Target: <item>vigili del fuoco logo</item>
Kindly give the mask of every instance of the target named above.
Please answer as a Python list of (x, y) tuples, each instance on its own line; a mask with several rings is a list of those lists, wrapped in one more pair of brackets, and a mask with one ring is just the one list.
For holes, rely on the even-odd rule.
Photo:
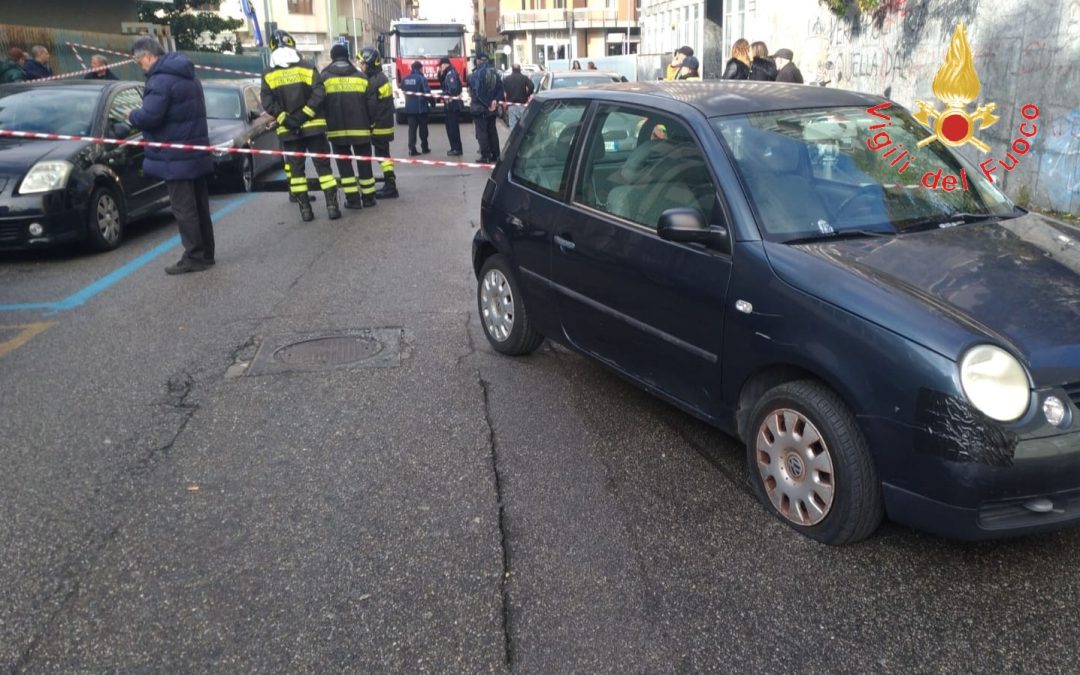
[[(984, 153), (989, 153), (991, 149), (987, 143), (977, 138), (976, 134), (998, 122), (1000, 118), (994, 114), (997, 103), (986, 103), (977, 107), (972, 114), (966, 109), (978, 97), (981, 87), (963, 22), (959, 22), (955, 30), (944, 63), (937, 72), (931, 87), (935, 97), (945, 104), (945, 110), (939, 111), (936, 106), (921, 100), (915, 100), (917, 110), (913, 117), (933, 133), (916, 144), (921, 148), (936, 140), (950, 147), (961, 147), (970, 143)], [(1029, 103), (1020, 108), (1023, 120), (1018, 127), (1018, 132), (1003, 160), (987, 158), (978, 165), (987, 179), (993, 181), (992, 173), (1000, 167), (1010, 172), (1019, 165), (1019, 158), (1025, 155), (1032, 149), (1029, 139), (1037, 135), (1038, 127), (1034, 122), (1039, 116), (1038, 106)], [(868, 113), (886, 121), (871, 126), (869, 130), (878, 132), (866, 141), (868, 149), (876, 152), (893, 144), (885, 128), (891, 125), (891, 119), (884, 111), (893, 104), (887, 102), (867, 108)], [(948, 191), (968, 189), (966, 169), (961, 169), (959, 176), (942, 176), (941, 170), (924, 174), (921, 182), (924, 187)], [(887, 158), (903, 147), (899, 144), (883, 155)], [(909, 151), (905, 151), (889, 164), (894, 167)], [(906, 162), (896, 171), (902, 175), (911, 162)]]

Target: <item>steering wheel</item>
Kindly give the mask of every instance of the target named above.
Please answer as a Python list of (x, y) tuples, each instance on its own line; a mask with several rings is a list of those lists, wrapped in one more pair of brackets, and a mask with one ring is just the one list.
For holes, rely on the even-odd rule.
[(874, 184), (861, 186), (850, 196), (840, 203), (835, 212), (833, 219), (839, 222), (846, 209), (859, 198), (868, 197), (877, 197), (882, 189), (880, 185)]

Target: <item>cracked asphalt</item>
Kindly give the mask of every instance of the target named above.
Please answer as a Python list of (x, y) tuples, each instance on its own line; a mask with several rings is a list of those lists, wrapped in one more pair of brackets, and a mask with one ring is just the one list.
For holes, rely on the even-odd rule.
[[(563, 348), (546, 344), (533, 356), (511, 360), (490, 350), (476, 318), (470, 251), (485, 176), (478, 172), (400, 166), (402, 198), (329, 222), (320, 199), (315, 223), (302, 224), (283, 193), (262, 193), (217, 221), (218, 265), (206, 273), (167, 278), (162, 271), (175, 254), (156, 260), (78, 308), (48, 316), (30, 312), (0, 313), (0, 341), (32, 324), (52, 322), (0, 359), (0, 546), (0, 669), (16, 672), (867, 672), (1074, 672), (1080, 668), (1078, 530), (976, 545), (947, 541), (888, 524), (863, 545), (832, 549), (798, 537), (759, 507), (745, 485), (741, 445)], [(52, 301), (67, 296), (174, 235), (172, 220), (166, 213), (136, 225), (124, 247), (101, 256), (64, 252), (0, 255), (0, 304)], [(250, 375), (245, 370), (265, 341), (367, 328), (401, 329), (399, 365)], [(432, 124), (434, 158), (447, 150), (443, 130)], [(216, 208), (237, 197), (217, 194)]]

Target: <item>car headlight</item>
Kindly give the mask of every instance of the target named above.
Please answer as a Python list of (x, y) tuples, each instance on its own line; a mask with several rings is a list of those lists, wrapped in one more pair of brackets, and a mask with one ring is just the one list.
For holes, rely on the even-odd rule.
[(36, 163), (22, 180), (18, 191), (22, 194), (40, 193), (65, 188), (73, 166), (69, 161), (57, 160), (59, 161), (44, 161)]
[(1008, 422), (1018, 419), (1027, 411), (1030, 403), (1030, 385), (1025, 369), (1019, 361), (1003, 349), (990, 345), (979, 345), (968, 350), (961, 360), (960, 371), (961, 384), (965, 395), (973, 406), (994, 420)]
[(228, 154), (227, 149), (235, 146), (235, 139), (231, 139), (223, 143), (216, 144), (212, 147), (219, 149), (212, 152), (213, 157), (223, 157)]

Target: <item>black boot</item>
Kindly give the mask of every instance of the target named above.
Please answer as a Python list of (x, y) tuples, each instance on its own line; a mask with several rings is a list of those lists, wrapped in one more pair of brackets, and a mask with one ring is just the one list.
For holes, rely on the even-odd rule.
[(342, 215), (339, 206), (337, 188), (331, 188), (324, 191), (329, 220), (339, 219)]
[(357, 193), (347, 193), (345, 196), (344, 208), (349, 209), (361, 209), (364, 205), (359, 194)]
[(366, 194), (361, 197), (363, 207), (368, 208), (375, 207), (377, 204), (376, 196), (373, 194)]
[(296, 200), (299, 205), (301, 216), (303, 222), (309, 222), (314, 219), (314, 215), (309, 197), (306, 193), (292, 193), (296, 196)]
[(388, 172), (384, 174), (384, 185), (375, 193), (376, 199), (386, 199), (397, 198), (399, 195), (396, 185), (396, 176), (392, 173)]

